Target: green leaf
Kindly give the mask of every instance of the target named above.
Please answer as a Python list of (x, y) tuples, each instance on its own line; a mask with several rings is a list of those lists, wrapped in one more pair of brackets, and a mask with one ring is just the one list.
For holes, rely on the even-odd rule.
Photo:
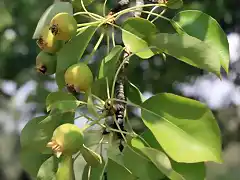
[(89, 148), (84, 145), (80, 150), (81, 153), (83, 157), (89, 166), (90, 165), (92, 167), (96, 167), (102, 164), (102, 160), (101, 156)]
[(126, 92), (128, 100), (129, 100), (133, 103), (140, 105), (143, 101), (143, 99), (144, 99), (142, 94), (138, 88), (138, 87), (134, 85), (134, 84), (129, 81), (128, 82), (127, 86), (127, 90)]
[(151, 160), (154, 165), (165, 175), (169, 178), (173, 180), (184, 180), (184, 178), (182, 176), (172, 169), (171, 163), (170, 160), (166, 154), (165, 154), (161, 151), (149, 147), (145, 147), (145, 145), (141, 140), (137, 138), (133, 138), (131, 141), (132, 146), (137, 149), (144, 155)]
[(157, 149), (163, 151), (162, 147), (160, 145), (153, 134), (152, 133), (148, 128), (147, 130), (143, 132), (140, 136), (148, 143), (149, 146), (155, 149)]
[(152, 163), (152, 162), (138, 153), (128, 146), (127, 145), (124, 149), (123, 154), (123, 158), (124, 164), (136, 177), (141, 178), (147, 180), (156, 180), (164, 176)]
[(182, 175), (185, 179), (186, 180), (204, 180), (206, 177), (206, 172), (204, 163), (193, 163), (189, 164), (185, 163), (178, 163), (174, 161), (171, 161), (172, 166), (175, 171)]
[[(93, 95), (94, 94), (96, 96), (97, 96), (102, 99), (106, 99), (108, 98), (107, 91), (107, 82), (105, 78), (100, 78), (102, 79), (95, 80), (92, 85), (91, 90)], [(109, 84), (110, 92), (111, 92), (112, 83), (110, 80)]]
[(137, 149), (148, 158), (149, 158), (156, 167), (165, 175), (171, 179), (176, 180), (180, 179), (181, 180), (185, 179), (179, 174), (173, 170), (171, 164), (170, 160), (167, 156), (166, 154), (165, 154), (161, 151), (149, 147), (145, 147), (144, 143), (139, 139), (137, 138), (133, 138), (131, 141), (132, 146)]
[(61, 119), (59, 119), (57, 126), (59, 126), (63, 124), (68, 123), (73, 124), (74, 122), (74, 120), (75, 112), (64, 112), (66, 113), (62, 113)]
[(82, 176), (82, 180), (104, 180), (104, 179), (105, 163), (102, 164), (97, 167), (92, 167), (88, 165), (85, 166), (84, 169)]
[[(23, 129), (21, 133), (20, 139), (21, 147), (24, 148), (30, 148), (39, 152), (43, 151), (45, 148), (48, 141), (51, 137), (47, 137), (50, 136), (48, 132), (49, 128), (53, 127), (52, 126), (52, 123), (49, 127), (49, 123), (46, 124), (48, 124), (46, 130), (44, 126), (41, 131), (40, 125), (41, 127), (40, 123), (46, 119), (46, 116), (42, 116), (34, 118), (27, 123)], [(56, 123), (54, 120), (53, 124), (55, 125)]]
[(181, 0), (168, 0), (166, 4), (167, 7), (171, 9), (178, 9), (182, 7), (183, 5), (183, 1)]
[(123, 166), (122, 166), (116, 162), (111, 159), (108, 159), (107, 170), (107, 179), (112, 180), (135, 180), (136, 178), (128, 169)]
[(26, 172), (30, 174), (30, 176), (34, 178), (36, 177), (39, 170), (39, 169), (44, 162), (45, 161), (52, 155), (50, 155), (42, 154), (38, 152), (35, 152), (25, 148), (21, 148), (20, 155), (20, 161), (23, 168)]
[(92, 115), (98, 118), (99, 118), (100, 115), (99, 114), (95, 105), (93, 101), (91, 90), (91, 89), (86, 93), (87, 99), (87, 104), (88, 112)]
[(121, 53), (123, 49), (122, 46), (116, 45), (111, 51), (101, 62), (99, 69), (98, 75), (98, 79), (94, 81), (92, 86), (91, 89), (92, 93), (102, 99), (104, 99), (108, 98), (107, 95), (107, 80), (110, 89), (109, 90), (111, 93), (111, 89), (113, 81), (114, 76), (117, 70), (118, 62)]
[(84, 133), (84, 145), (87, 145), (85, 146), (90, 147), (99, 143), (103, 136), (101, 131), (97, 130), (91, 130), (93, 129), (86, 131), (82, 132)]
[(180, 12), (172, 19), (172, 23), (176, 30), (180, 33), (185, 32), (189, 35), (197, 38), (202, 41), (203, 41), (213, 48), (214, 53), (218, 54), (220, 56), (217, 60), (221, 62), (222, 67), (224, 68), (227, 73), (228, 71), (230, 58), (229, 51), (229, 46), (227, 38), (225, 33), (220, 26), (216, 20), (210, 16), (200, 11), (194, 10), (187, 10), (189, 11), (184, 11)]
[[(205, 167), (204, 163), (193, 163), (189, 164), (185, 163), (180, 163), (176, 162), (171, 159), (170, 159), (172, 167), (175, 171), (182, 175), (185, 179), (186, 180), (203, 180), (205, 177), (206, 176)], [(157, 149), (162, 151), (162, 149), (158, 142), (154, 136), (149, 129), (142, 134), (141, 135), (144, 139), (152, 148)], [(144, 143), (143, 141), (142, 143)]]
[(54, 156), (52, 156), (48, 158), (41, 166), (38, 172), (37, 176), (37, 180), (53, 180), (55, 177), (55, 175), (57, 171), (58, 165), (58, 161), (56, 157)]
[(44, 27), (49, 25), (52, 19), (55, 15), (59, 13), (66, 12), (72, 15), (73, 13), (72, 5), (68, 2), (55, 2), (55, 3), (48, 7), (46, 11), (44, 12), (39, 21), (35, 30), (33, 37), (33, 39), (38, 39)]
[(46, 153), (48, 154), (52, 152), (50, 148), (45, 147), (52, 137), (53, 131), (60, 125), (68, 122), (73, 121), (73, 117), (72, 113), (64, 113), (62, 114), (56, 114), (48, 116), (49, 117), (44, 116), (35, 118), (29, 121), (23, 129), (21, 133), (20, 139), (21, 145), (24, 149), (25, 148), (31, 149), (38, 152)]
[(116, 72), (117, 71), (118, 63), (120, 56), (121, 52), (123, 51), (123, 47), (119, 45), (118, 45), (114, 47), (110, 52), (101, 62), (101, 64), (99, 70), (98, 79), (105, 78), (106, 76), (109, 80), (113, 79)]
[(158, 150), (152, 148), (146, 147), (142, 148), (141, 147), (140, 151), (149, 158), (158, 169), (170, 179), (175, 180), (184, 180), (184, 178), (182, 176), (172, 169), (170, 160), (169, 159), (164, 153)]
[(71, 100), (73, 101), (78, 100), (70, 93), (59, 91), (57, 92), (53, 92), (48, 95), (46, 99), (46, 105), (47, 111), (50, 111), (51, 110), (51, 106), (55, 103), (61, 101), (67, 100)]
[(68, 67), (69, 67), (74, 64), (78, 63), (82, 56), (90, 41), (96, 30), (96, 29), (97, 28), (92, 26), (85, 29), (79, 33), (68, 42), (63, 47), (58, 53), (57, 58), (56, 80), (57, 83), (59, 87), (59, 89), (62, 89), (65, 85), (64, 74)]
[(72, 156), (62, 155), (59, 160), (58, 169), (56, 175), (56, 180), (73, 180), (75, 179), (74, 175), (73, 166), (73, 161)]
[(219, 128), (217, 123), (213, 115), (209, 109), (203, 104), (194, 100), (189, 99), (175, 95), (166, 93), (162, 93), (154, 96), (145, 101), (142, 106), (142, 118), (145, 125), (149, 128), (156, 139), (161, 146), (168, 155), (174, 160), (178, 162), (183, 162), (190, 163), (210, 161), (218, 162), (222, 162), (221, 151), (221, 137)]
[(112, 142), (114, 143), (107, 149), (107, 154), (108, 158), (112, 160), (118, 164), (124, 167), (123, 157), (122, 154), (118, 148), (118, 146), (116, 142)]
[(158, 31), (157, 30), (154, 24), (147, 20), (142, 18), (129, 18), (123, 23), (122, 38), (123, 42), (127, 49), (134, 53), (136, 53), (136, 55), (144, 59), (147, 59), (153, 56), (155, 54), (154, 53), (150, 48), (148, 44), (149, 42), (149, 37), (156, 33)]
[(159, 33), (159, 34), (152, 36), (151, 45), (156, 46), (159, 50), (184, 62), (191, 65), (214, 73), (220, 77), (220, 69), (221, 67), (219, 59), (220, 57), (216, 52), (215, 54), (215, 49), (210, 46), (206, 43), (198, 39), (188, 35), (184, 33), (180, 35), (179, 34), (175, 34)]
[(83, 170), (82, 176), (82, 180), (90, 180), (89, 176), (89, 172), (91, 169), (91, 167), (87, 164), (86, 164)]
[(77, 107), (81, 105), (81, 102), (77, 100), (62, 100), (64, 101), (59, 101), (51, 105), (49, 108), (51, 111), (52, 109), (61, 110), (59, 111), (63, 113), (66, 112), (74, 112), (77, 108)]
[[(82, 10), (81, 0), (71, 0), (72, 2), (73, 7), (77, 9), (78, 10)], [(86, 6), (87, 6), (94, 2), (94, 0), (82, 0), (85, 7)]]

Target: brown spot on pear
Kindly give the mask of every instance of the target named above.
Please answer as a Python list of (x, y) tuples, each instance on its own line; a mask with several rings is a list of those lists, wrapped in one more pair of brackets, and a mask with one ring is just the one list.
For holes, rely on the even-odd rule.
[(50, 54), (43, 51), (42, 51), (37, 55), (36, 60), (36, 67), (37, 71), (45, 75), (51, 75), (55, 73), (56, 71), (56, 67), (57, 59), (55, 55)]
[(77, 23), (73, 16), (67, 13), (57, 13), (59, 14), (55, 15), (51, 21), (50, 25), (50, 29), (52, 33), (55, 37), (55, 38), (59, 40), (63, 40), (66, 41), (70, 39), (76, 34), (77, 30)]
[(55, 53), (60, 50), (60, 47), (61, 49), (63, 43), (61, 41), (57, 40), (56, 39), (51, 32), (48, 27), (44, 27), (39, 38), (38, 38), (36, 42), (40, 49), (41, 49), (46, 52), (51, 53)]
[(67, 85), (68, 90), (69, 90), (72, 92), (81, 92), (81, 91), (85, 92), (91, 87), (93, 80), (93, 76), (91, 71), (87, 64), (83, 63), (78, 63), (69, 67), (66, 71), (64, 76), (66, 85)]

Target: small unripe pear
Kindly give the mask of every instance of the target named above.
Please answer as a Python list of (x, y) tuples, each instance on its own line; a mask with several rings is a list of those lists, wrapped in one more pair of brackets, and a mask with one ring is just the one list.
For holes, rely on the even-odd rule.
[(66, 41), (70, 39), (76, 34), (77, 30), (77, 23), (73, 16), (72, 16), (67, 13), (57, 13), (59, 14), (55, 15), (51, 21), (50, 25), (50, 29), (52, 33), (55, 37), (55, 38), (59, 40), (63, 40)]
[(52, 149), (59, 157), (61, 154), (68, 155), (72, 155), (76, 153), (82, 148), (83, 144), (83, 134), (79, 128), (76, 125), (67, 123), (65, 124), (64, 124), (55, 129), (51, 142), (49, 142), (47, 146), (52, 148)]
[(51, 32), (47, 26), (45, 27), (44, 27), (39, 38), (38, 38), (37, 42), (36, 42), (40, 49), (41, 49), (46, 52), (51, 53), (57, 53), (55, 52), (59, 51), (62, 46), (62, 42), (58, 40), (56, 40), (56, 39)]
[(79, 92), (81, 91), (85, 92), (91, 87), (93, 80), (93, 76), (91, 71), (87, 64), (83, 63), (77, 63), (79, 64), (75, 64), (69, 67), (65, 73), (65, 82), (69, 90), (73, 92)]
[(56, 67), (57, 59), (55, 55), (50, 54), (43, 51), (41, 51), (36, 58), (36, 67), (37, 71), (45, 75), (51, 75), (55, 73), (56, 71)]

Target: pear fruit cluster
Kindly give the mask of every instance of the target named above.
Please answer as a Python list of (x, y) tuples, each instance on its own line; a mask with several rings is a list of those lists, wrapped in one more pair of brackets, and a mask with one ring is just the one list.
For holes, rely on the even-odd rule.
[[(64, 45), (68, 41), (76, 35), (77, 31), (77, 23), (73, 16), (65, 12), (62, 12), (55, 15), (51, 20), (49, 25), (44, 27), (41, 32), (39, 37), (36, 42), (41, 51), (36, 58), (36, 70), (41, 73), (45, 75), (51, 75), (56, 72), (57, 62), (57, 53)], [(82, 63), (78, 63), (69, 67), (66, 71), (64, 76), (67, 88), (71, 92), (86, 92), (90, 87), (93, 81), (93, 76), (91, 71), (87, 64)]]
[(37, 71), (42, 73), (46, 75), (50, 75), (55, 73), (56, 71), (56, 53), (61, 49), (65, 42), (69, 40), (76, 34), (77, 30), (77, 23), (73, 16), (67, 13), (59, 13), (55, 15), (51, 21), (49, 26), (45, 26), (42, 30), (39, 37), (36, 42), (38, 46), (42, 51), (39, 54), (36, 59), (36, 67)]

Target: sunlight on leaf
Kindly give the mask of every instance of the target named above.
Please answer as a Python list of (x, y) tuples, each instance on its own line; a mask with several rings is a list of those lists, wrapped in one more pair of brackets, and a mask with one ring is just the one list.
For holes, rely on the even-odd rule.
[(124, 22), (122, 26), (124, 30), (122, 32), (122, 36), (123, 42), (127, 49), (134, 53), (136, 53), (136, 55), (144, 59), (147, 59), (153, 56), (154, 54), (154, 52), (150, 49), (148, 44), (149, 42), (149, 37), (157, 32), (157, 30), (154, 24), (147, 20), (142, 18), (130, 18)]
[(215, 19), (208, 15), (200, 11), (194, 10), (188, 10), (186, 11), (182, 11), (177, 14), (172, 20), (172, 23), (175, 28), (181, 35), (182, 31), (184, 31), (185, 32), (191, 36), (195, 37), (207, 43), (212, 48), (214, 53), (219, 54), (220, 59), (216, 59), (221, 62), (222, 67), (224, 68), (227, 73), (228, 71), (230, 58), (229, 51), (229, 46), (226, 34), (225, 33), (219, 24)]
[(159, 33), (159, 34), (152, 36), (151, 45), (156, 46), (159, 50), (159, 51), (163, 52), (180, 60), (186, 63), (196, 67), (202, 69), (215, 73), (219, 78), (220, 76), (220, 68), (221, 68), (219, 59), (220, 57), (211, 46), (210, 46), (206, 43), (198, 39), (188, 35), (184, 33), (180, 35), (179, 34), (175, 34)]
[(203, 104), (194, 100), (189, 99), (172, 94), (162, 93), (163, 94), (158, 94), (150, 98), (143, 103), (142, 115), (143, 123), (147, 126), (166, 153), (174, 160), (178, 162), (183, 162), (190, 163), (210, 161), (218, 162), (218, 163), (222, 162), (222, 155), (221, 146), (220, 131), (217, 123), (211, 111)]

